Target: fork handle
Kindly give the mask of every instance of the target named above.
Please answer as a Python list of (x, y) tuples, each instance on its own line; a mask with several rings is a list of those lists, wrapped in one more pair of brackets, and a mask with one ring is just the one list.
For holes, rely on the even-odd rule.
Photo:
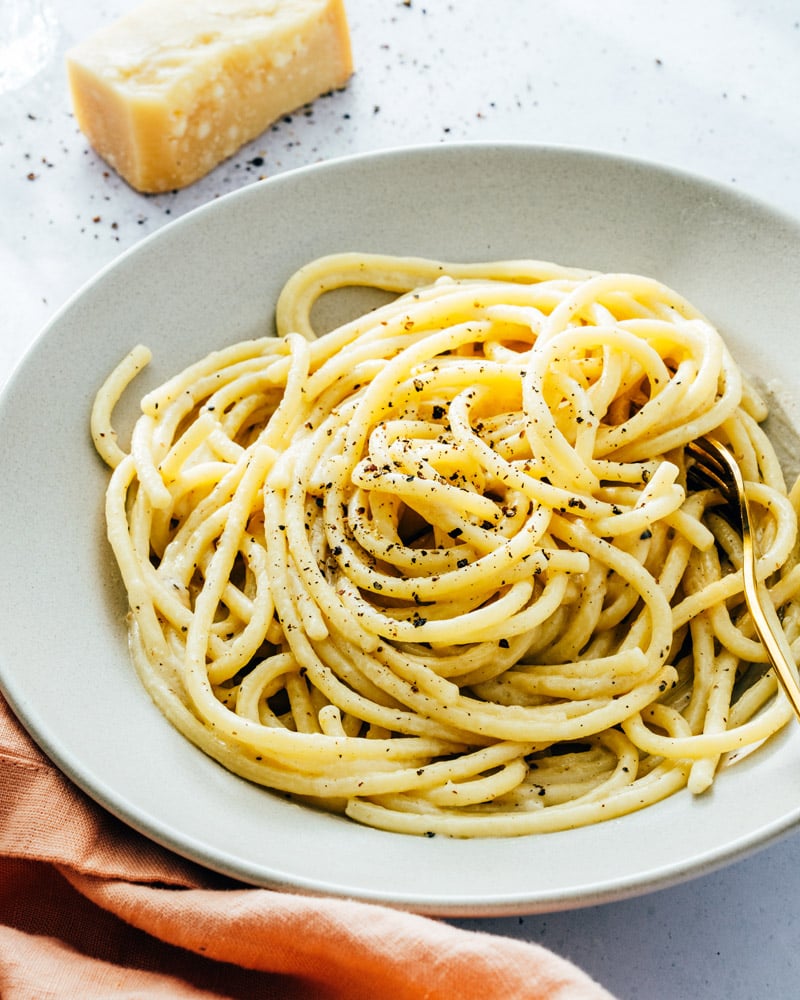
[(771, 663), (796, 715), (800, 720), (800, 684), (794, 657), (775, 609), (766, 587), (756, 576), (756, 560), (754, 548), (750, 544), (745, 546), (744, 572), (745, 576), (745, 597), (759, 638), (767, 653)]

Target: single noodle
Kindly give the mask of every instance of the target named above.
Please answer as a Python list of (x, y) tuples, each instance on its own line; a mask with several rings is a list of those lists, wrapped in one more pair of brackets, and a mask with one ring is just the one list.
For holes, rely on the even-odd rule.
[[(369, 825), (403, 833), (464, 837), (517, 835), (566, 829), (628, 814), (686, 787), (697, 795), (708, 789), (729, 754), (767, 741), (792, 716), (756, 636), (742, 596), (741, 540), (717, 512), (718, 494), (687, 489), (687, 443), (711, 431), (735, 451), (755, 513), (759, 568), (796, 656), (800, 648), (800, 568), (797, 544), (798, 489), (787, 490), (776, 454), (762, 427), (767, 407), (743, 378), (720, 335), (692, 305), (656, 280), (636, 275), (595, 273), (532, 260), (466, 265), (362, 254), (339, 254), (303, 266), (285, 285), (276, 308), (277, 334), (216, 350), (145, 396), (126, 452), (111, 426), (115, 404), (151, 354), (137, 346), (99, 390), (92, 415), (92, 438), (112, 472), (105, 502), (108, 536), (128, 594), (130, 645), (137, 672), (159, 709), (188, 739), (239, 776)], [(392, 299), (318, 337), (312, 307), (327, 292), (354, 285), (393, 292)]]

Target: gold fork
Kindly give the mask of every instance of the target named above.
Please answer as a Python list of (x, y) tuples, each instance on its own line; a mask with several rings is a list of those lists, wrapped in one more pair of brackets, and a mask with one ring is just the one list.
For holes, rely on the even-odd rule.
[(726, 505), (718, 510), (741, 533), (743, 553), (744, 596), (758, 636), (796, 715), (800, 720), (800, 685), (794, 657), (765, 584), (757, 579), (756, 569), (758, 556), (752, 530), (750, 511), (742, 475), (737, 463), (730, 451), (712, 436), (706, 436), (689, 444), (686, 448), (694, 461), (687, 473), (690, 480), (701, 486), (718, 489)]

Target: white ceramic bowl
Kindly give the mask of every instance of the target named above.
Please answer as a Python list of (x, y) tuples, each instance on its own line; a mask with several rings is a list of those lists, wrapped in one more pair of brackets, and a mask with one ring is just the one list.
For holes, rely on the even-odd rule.
[(721, 327), (742, 367), (791, 394), (800, 376), (800, 341), (794, 331), (800, 311), (800, 224), (725, 188), (665, 168), (588, 152), (517, 145), (443, 145), (332, 161), (257, 183), (176, 221), (120, 258), (73, 298), (38, 339), (6, 387), (0, 403), (0, 546), (4, 597), (0, 605), (0, 685), (38, 744), (81, 788), (130, 825), (182, 855), (251, 883), (312, 893), (340, 894), (441, 915), (495, 915), (556, 909), (609, 900), (671, 883), (735, 859), (789, 830), (800, 819), (800, 728), (792, 725), (775, 741), (722, 775), (709, 794), (695, 800), (686, 792), (633, 815), (581, 830), (506, 840), (425, 839), (376, 831), (292, 803), (230, 775), (171, 728), (141, 688), (128, 659), (124, 621), (125, 599), (104, 535), (102, 500), (107, 474), (89, 442), (88, 419), (92, 396), (107, 373), (135, 342), (146, 342), (155, 361), (137, 384), (136, 396), (218, 345), (269, 330), (277, 291), (295, 268), (319, 254), (347, 250), (406, 253), (461, 261), (531, 256), (592, 268), (650, 273), (681, 291)]

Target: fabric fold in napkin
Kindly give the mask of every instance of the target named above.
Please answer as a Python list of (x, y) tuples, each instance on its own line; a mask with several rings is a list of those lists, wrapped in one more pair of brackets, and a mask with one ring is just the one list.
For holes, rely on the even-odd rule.
[(613, 1000), (610, 994), (567, 960), (538, 945), (454, 927), (442, 921), (356, 900), (312, 897), (243, 886), (175, 856), (112, 817), (68, 781), (35, 746), (0, 697), (0, 994), (3, 1000), (125, 998), (144, 1000), (187, 998), (280, 998), (284, 1000), (421, 1000), (501, 1000)]

